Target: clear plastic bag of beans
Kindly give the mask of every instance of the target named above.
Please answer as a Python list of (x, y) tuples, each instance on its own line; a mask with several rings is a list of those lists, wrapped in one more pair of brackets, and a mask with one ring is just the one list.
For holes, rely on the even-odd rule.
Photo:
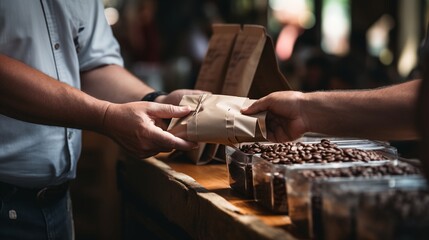
[[(322, 222), (323, 234), (317, 238), (322, 239), (358, 239), (357, 232), (357, 215), (362, 211), (358, 209), (358, 205), (361, 200), (365, 200), (369, 196), (377, 193), (399, 189), (415, 190), (427, 188), (426, 180), (420, 176), (409, 176), (405, 177), (398, 177), (374, 179), (341, 179), (329, 181), (320, 184), (323, 194), (322, 213)], [(382, 218), (377, 221), (384, 221)], [(368, 228), (363, 231), (368, 231)]]
[(286, 178), (285, 178), (287, 167), (280, 165), (275, 165), (263, 159), (256, 155), (253, 160), (253, 178), (254, 198), (258, 203), (260, 205), (274, 212), (279, 213), (287, 213), (288, 211), (287, 199)]
[(356, 210), (356, 239), (428, 239), (429, 233), (429, 191), (427, 186), (419, 189), (410, 186), (401, 188), (397, 187), (393, 187), (376, 193), (368, 194), (363, 194), (359, 197), (359, 201)]
[(244, 146), (239, 150), (253, 153), (252, 160), (251, 170), (253, 178), (253, 190), (255, 200), (260, 204), (277, 213), (288, 213), (287, 186), (287, 181), (286, 174), (289, 169), (301, 166), (332, 166), (340, 164), (379, 162), (397, 161), (397, 153), (396, 149), (383, 143), (376, 142), (372, 142), (368, 140), (362, 140), (363, 144), (359, 145), (357, 141), (346, 145), (346, 139), (339, 145), (327, 139), (322, 139), (321, 141), (301, 142), (291, 142), (279, 144), (264, 144), (256, 143)]
[(357, 180), (364, 179), (391, 179), (395, 177), (412, 176), (420, 176), (420, 170), (410, 164), (393, 162), (345, 163), (341, 163), (328, 165), (310, 166), (297, 166), (290, 169), (287, 173), (288, 185), (287, 183), (289, 212), (291, 220), (296, 226), (304, 232), (308, 232), (311, 237), (324, 235), (323, 231), (322, 214), (323, 194), (322, 185), (326, 182), (336, 182), (345, 179), (352, 179)]
[(389, 142), (357, 138), (336, 137), (320, 135), (318, 134), (313, 134), (309, 133), (311, 134), (306, 134), (300, 138), (294, 141), (295, 142), (301, 142), (309, 144), (310, 143), (319, 143), (323, 140), (326, 139), (335, 144), (341, 147), (346, 148), (357, 148), (374, 149), (378, 149), (382, 148), (386, 146), (390, 146)]
[[(229, 184), (232, 190), (237, 193), (244, 197), (249, 198), (253, 198), (253, 192), (252, 169), (252, 160), (255, 155), (255, 151), (242, 151), (240, 148), (240, 144), (236, 147), (230, 146), (225, 146), (226, 155), (226, 164), (228, 172)], [(242, 146), (249, 146), (254, 143), (246, 143)]]

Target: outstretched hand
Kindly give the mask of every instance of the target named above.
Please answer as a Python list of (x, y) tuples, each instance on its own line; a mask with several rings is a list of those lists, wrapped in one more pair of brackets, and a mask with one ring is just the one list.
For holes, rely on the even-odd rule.
[(246, 109), (242, 109), (241, 113), (249, 115), (267, 111), (266, 125), (267, 129), (267, 137), (269, 141), (276, 142), (283, 142), (295, 140), (305, 133), (307, 128), (302, 114), (301, 113), (300, 99), (303, 97), (301, 92), (285, 91), (283, 92), (274, 92), (258, 100)]
[(186, 106), (182, 107), (165, 104), (161, 104), (148, 102), (133, 102), (124, 104), (110, 104), (105, 113), (102, 131), (113, 139), (126, 150), (132, 154), (140, 158), (144, 158), (155, 155), (160, 152), (168, 152), (174, 149), (183, 150), (190, 150), (198, 146), (196, 143), (190, 142), (174, 136), (170, 133), (165, 131), (155, 124), (165, 118), (179, 118), (185, 116), (190, 113), (190, 108)]

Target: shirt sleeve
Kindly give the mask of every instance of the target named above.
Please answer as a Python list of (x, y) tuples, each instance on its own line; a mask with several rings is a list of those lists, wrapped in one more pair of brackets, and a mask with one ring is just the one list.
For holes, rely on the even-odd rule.
[(114, 64), (123, 66), (123, 60), (120, 53), (120, 47), (112, 32), (111, 28), (108, 24), (104, 14), (104, 8), (101, 1), (93, 1), (96, 2), (92, 12), (95, 16), (88, 20), (88, 24), (83, 32), (85, 41), (84, 41), (78, 54), (80, 71), (84, 71), (96, 68), (103, 65)]

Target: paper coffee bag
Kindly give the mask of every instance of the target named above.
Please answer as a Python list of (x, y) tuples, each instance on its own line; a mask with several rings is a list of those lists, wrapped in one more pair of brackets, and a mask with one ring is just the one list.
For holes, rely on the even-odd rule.
[(266, 136), (265, 119), (266, 113), (261, 113), (254, 115), (245, 115), (241, 114), (240, 110), (245, 107), (249, 106), (255, 101), (248, 98), (223, 95), (205, 94), (200, 95), (185, 95), (180, 103), (181, 106), (191, 106), (192, 112), (186, 117), (172, 120), (169, 126), (168, 131), (179, 137), (190, 141), (197, 142), (213, 143), (229, 145), (242, 142), (262, 141), (266, 141)]

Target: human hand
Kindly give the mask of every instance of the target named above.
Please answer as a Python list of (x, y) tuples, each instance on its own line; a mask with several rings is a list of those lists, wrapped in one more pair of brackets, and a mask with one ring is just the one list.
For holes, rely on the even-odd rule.
[(181, 100), (184, 95), (197, 95), (207, 93), (206, 91), (198, 90), (184, 89), (181, 89), (173, 91), (167, 95), (163, 95), (156, 98), (155, 101), (155, 102), (160, 103), (176, 105), (180, 105), (179, 104)]
[(274, 142), (283, 142), (295, 140), (307, 131), (307, 124), (305, 121), (305, 116), (302, 111), (300, 101), (303, 97), (303, 93), (291, 91), (284, 91), (280, 92), (274, 92), (258, 100), (246, 109), (242, 109), (241, 113), (249, 115), (267, 111), (266, 125), (267, 129), (267, 139)]
[(133, 102), (124, 104), (110, 104), (105, 112), (102, 131), (113, 139), (126, 150), (132, 154), (140, 158), (144, 158), (155, 155), (160, 152), (168, 152), (174, 149), (183, 150), (191, 150), (198, 146), (196, 143), (190, 142), (174, 136), (170, 133), (165, 131), (155, 124), (165, 118), (179, 118), (187, 115), (190, 111), (190, 107), (182, 107), (170, 105), (147, 102)]

